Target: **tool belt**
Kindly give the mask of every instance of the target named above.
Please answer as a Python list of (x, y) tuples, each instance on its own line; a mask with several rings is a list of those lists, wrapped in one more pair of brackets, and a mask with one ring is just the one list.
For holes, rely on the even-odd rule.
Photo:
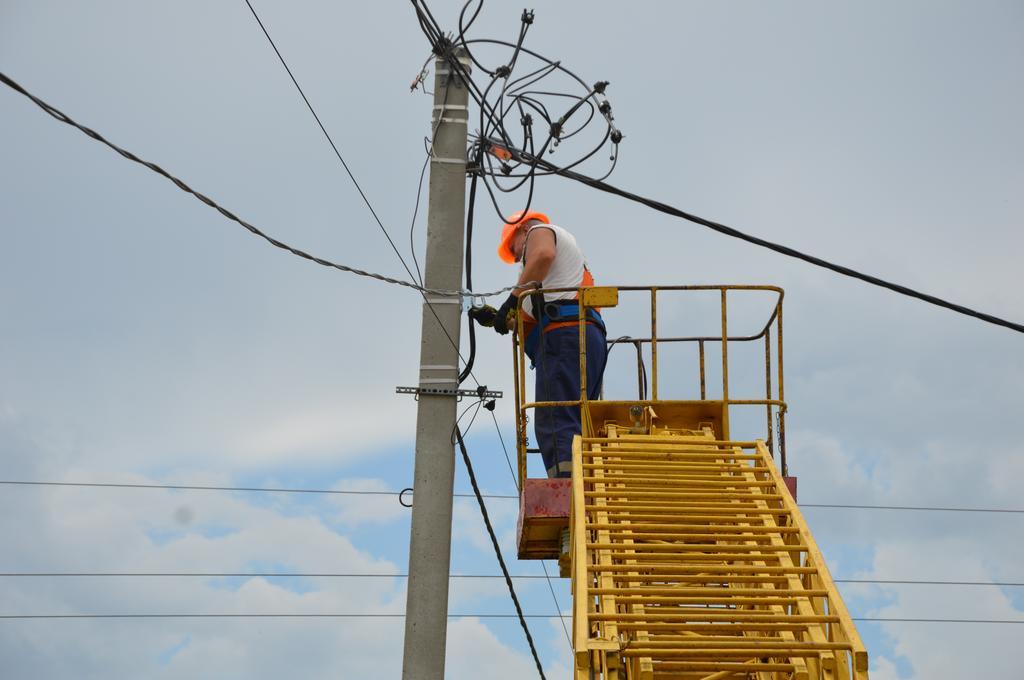
[[(534, 308), (542, 310), (537, 324), (528, 335), (524, 343), (524, 351), (534, 364), (536, 363), (536, 354), (540, 344), (542, 333), (546, 332), (553, 323), (575, 323), (579, 321), (579, 302), (574, 300), (547, 302), (538, 307), (535, 300)], [(585, 311), (584, 322), (595, 325), (606, 335), (606, 328), (601, 316), (595, 309), (587, 307)]]

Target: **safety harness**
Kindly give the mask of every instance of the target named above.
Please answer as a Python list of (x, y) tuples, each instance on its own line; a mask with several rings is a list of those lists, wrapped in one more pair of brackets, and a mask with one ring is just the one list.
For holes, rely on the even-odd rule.
[[(579, 321), (579, 305), (577, 301), (573, 300), (546, 302), (538, 306), (535, 298), (534, 308), (542, 310), (536, 325), (527, 336), (524, 345), (524, 351), (530, 359), (532, 364), (536, 364), (536, 354), (543, 333), (547, 331), (552, 324), (561, 323), (575, 323)], [(585, 323), (589, 323), (598, 327), (606, 335), (606, 328), (600, 313), (589, 307), (585, 311)]]

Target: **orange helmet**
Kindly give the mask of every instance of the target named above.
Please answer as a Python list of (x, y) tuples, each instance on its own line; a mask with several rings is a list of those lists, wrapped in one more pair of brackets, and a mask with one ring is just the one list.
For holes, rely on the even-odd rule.
[(534, 211), (520, 211), (507, 217), (506, 222), (503, 227), (499, 244), (497, 251), (500, 259), (507, 263), (511, 264), (515, 263), (515, 256), (511, 247), (513, 238), (517, 228), (524, 222), (528, 220), (535, 219), (540, 221), (546, 224), (550, 224), (550, 220), (545, 214)]

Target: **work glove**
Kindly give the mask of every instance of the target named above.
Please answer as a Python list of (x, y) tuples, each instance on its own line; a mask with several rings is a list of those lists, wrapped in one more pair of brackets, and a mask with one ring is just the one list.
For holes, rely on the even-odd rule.
[(493, 322), (493, 329), (500, 335), (506, 335), (509, 331), (509, 321), (515, 319), (516, 309), (518, 299), (514, 294), (510, 294), (506, 300), (496, 312)]
[(496, 309), (488, 305), (484, 305), (479, 307), (471, 307), (468, 312), (468, 316), (480, 325), (484, 327), (493, 327), (497, 313)]

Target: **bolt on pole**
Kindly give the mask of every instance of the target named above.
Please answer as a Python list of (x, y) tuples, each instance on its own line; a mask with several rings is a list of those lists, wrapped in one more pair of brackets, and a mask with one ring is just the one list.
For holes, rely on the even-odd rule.
[[(418, 401), (413, 502), (402, 680), (444, 680), (455, 456), (453, 438), (457, 404), (455, 396), (421, 394)], [(434, 102), (431, 125), (433, 140), (430, 168), (425, 288), (456, 290), (462, 289), (464, 236), (468, 95), (467, 85), (442, 56), (435, 60)], [(459, 370), (459, 345), (462, 302), (459, 297), (440, 297), (427, 293), (423, 304), (419, 387), (457, 389)], [(469, 73), (469, 59), (460, 51), (456, 57)]]

